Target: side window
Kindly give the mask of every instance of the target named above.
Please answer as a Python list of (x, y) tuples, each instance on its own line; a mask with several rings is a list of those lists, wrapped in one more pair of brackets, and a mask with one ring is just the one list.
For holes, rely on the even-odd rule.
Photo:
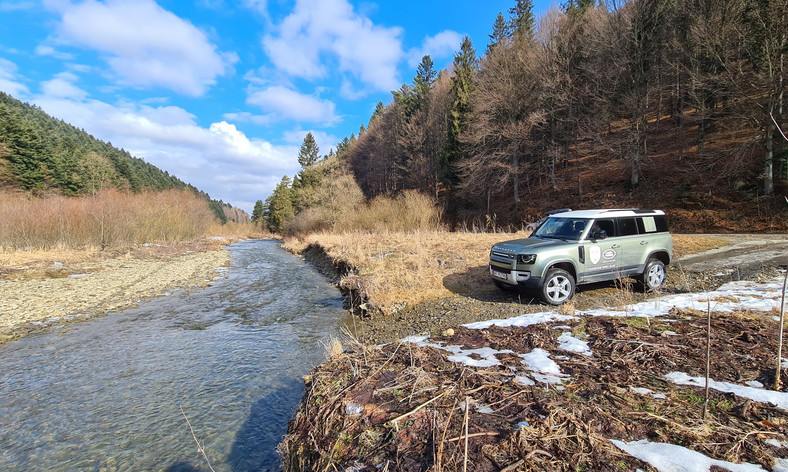
[(655, 218), (656, 226), (658, 232), (667, 232), (668, 228), (667, 219), (665, 215), (658, 215), (653, 218)]
[(620, 218), (617, 220), (618, 224), (618, 236), (623, 236), (638, 235), (638, 229), (637, 224), (634, 218)]
[(591, 234), (600, 229), (606, 232), (608, 237), (612, 237), (617, 235), (615, 229), (614, 219), (602, 219), (600, 220), (595, 220), (595, 221), (592, 227)]
[(653, 233), (658, 231), (658, 226), (657, 221), (655, 216), (646, 216), (642, 217), (637, 217), (637, 225), (639, 230), (641, 234), (648, 233)]

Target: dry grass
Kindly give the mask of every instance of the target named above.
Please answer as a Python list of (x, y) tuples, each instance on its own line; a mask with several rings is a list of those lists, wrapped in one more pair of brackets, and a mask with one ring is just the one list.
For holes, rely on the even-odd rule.
[[(357, 268), (359, 274), (346, 277), (341, 283), (347, 287), (365, 291), (369, 304), (385, 313), (392, 313), (404, 307), (461, 293), (467, 295), (476, 293), (481, 288), (486, 291), (489, 286), (488, 266), (490, 249), (493, 244), (505, 240), (527, 237), (528, 232), (506, 233), (484, 233), (433, 231), (385, 232), (314, 233), (300, 238), (286, 238), (284, 247), (293, 252), (301, 252), (310, 245), (319, 245), (335, 260), (341, 260)], [(728, 244), (726, 240), (697, 236), (674, 236), (674, 250), (678, 255), (698, 252)]]
[(53, 196), (41, 198), (31, 198), (18, 194), (0, 194), (0, 249), (43, 249), (95, 247), (108, 248), (132, 244), (151, 243), (169, 244), (198, 239), (203, 235), (215, 218), (206, 201), (191, 192), (171, 190), (163, 192), (132, 194), (109, 189), (90, 197), (75, 197)]

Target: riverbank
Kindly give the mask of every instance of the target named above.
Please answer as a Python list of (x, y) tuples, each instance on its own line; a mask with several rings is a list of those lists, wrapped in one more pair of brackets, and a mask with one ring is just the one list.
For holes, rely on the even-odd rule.
[(229, 266), (230, 254), (221, 248), (235, 241), (222, 238), (211, 238), (197, 242), (172, 245), (148, 245), (107, 251), (87, 250), (20, 251), (0, 252), (0, 343), (11, 341), (43, 327), (58, 323), (66, 323), (134, 306), (142, 301), (179, 289), (189, 290), (205, 286), (217, 277), (219, 268)]
[[(754, 244), (749, 266), (719, 264), (700, 272), (683, 270), (679, 259), (671, 267), (664, 293), (646, 296), (612, 284), (587, 287), (569, 304), (555, 309), (495, 290), (486, 275), (487, 236), (439, 235), (386, 235), (382, 238), (370, 235), (316, 236), (302, 245), (327, 269), (340, 268), (339, 286), (349, 294), (358, 315), (355, 337), (306, 378), (307, 391), (280, 447), (284, 470), (506, 470), (710, 470), (788, 470), (788, 392), (784, 387), (774, 390), (781, 284), (779, 266), (762, 266), (757, 250), (769, 250), (770, 242)], [(705, 253), (745, 238), (675, 236), (676, 257)], [(705, 397), (707, 309), (711, 309), (709, 397)], [(412, 305), (387, 302), (386, 289), (420, 301)], [(785, 386), (788, 360), (779, 369)]]

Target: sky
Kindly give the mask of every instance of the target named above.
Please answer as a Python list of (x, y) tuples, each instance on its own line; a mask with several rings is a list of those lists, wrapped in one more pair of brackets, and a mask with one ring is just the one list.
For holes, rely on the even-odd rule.
[[(322, 156), (365, 124), (379, 101), (390, 103), (391, 91), (412, 80), (422, 56), (429, 53), (437, 70), (448, 67), (464, 36), (469, 35), (478, 54), (485, 50), (495, 17), (513, 6), (515, 0), (406, 0), (373, 2), (341, 0), (198, 0), (194, 1), (152, 0), (0, 0), (0, 89), (18, 99), (41, 107), (44, 111), (157, 166), (219, 199), (250, 212), (256, 200), (264, 200), (284, 175), (293, 176), (298, 171), (297, 154), (306, 132), (314, 134)], [(536, 0), (534, 10), (540, 16), (551, 4), (547, 0)]]

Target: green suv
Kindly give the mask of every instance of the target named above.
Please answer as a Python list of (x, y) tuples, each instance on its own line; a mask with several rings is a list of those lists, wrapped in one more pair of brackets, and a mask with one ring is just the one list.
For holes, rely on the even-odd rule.
[(491, 249), (489, 270), (495, 285), (504, 290), (520, 288), (537, 292), (543, 302), (558, 306), (574, 296), (576, 285), (634, 277), (646, 292), (656, 290), (664, 283), (667, 267), (672, 257), (672, 238), (668, 231), (667, 219), (663, 211), (631, 209), (618, 210), (610, 209), (573, 211), (566, 209), (548, 213), (528, 238), (497, 243)]

